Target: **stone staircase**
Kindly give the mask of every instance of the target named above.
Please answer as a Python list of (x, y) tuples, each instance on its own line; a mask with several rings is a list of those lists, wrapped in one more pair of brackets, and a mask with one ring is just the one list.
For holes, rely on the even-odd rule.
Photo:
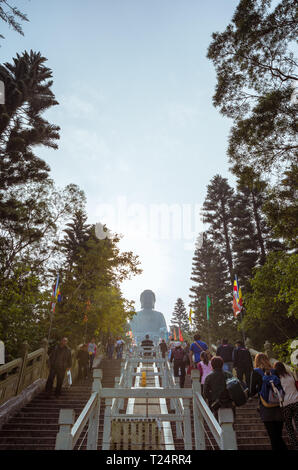
[(102, 359), (99, 366), (103, 373), (102, 382), (102, 387), (105, 388), (113, 388), (115, 383), (115, 377), (120, 377), (121, 367), (121, 361), (118, 359)]
[[(44, 392), (35, 397), (31, 402), (24, 407), (4, 425), (0, 431), (0, 450), (55, 450), (56, 436), (59, 430), (58, 424), (60, 409), (64, 408), (75, 410), (75, 418), (76, 420), (90, 397), (92, 386), (92, 380), (91, 378), (82, 383), (77, 383), (68, 389), (63, 389), (62, 394), (58, 399), (53, 396), (48, 400)], [(114, 378), (120, 375), (120, 361), (103, 359), (98, 367), (103, 370), (103, 378), (102, 383), (103, 387), (114, 387)], [(99, 424), (98, 449), (101, 449), (103, 432), (104, 406), (102, 403)], [(75, 448), (85, 450), (87, 438), (83, 439), (87, 429), (87, 425)]]
[[(44, 392), (35, 397), (31, 402), (24, 407), (4, 425), (0, 431), (0, 450), (54, 450), (55, 446), (56, 436), (59, 430), (58, 423), (60, 408), (75, 409), (75, 420), (77, 418), (90, 397), (92, 385), (91, 378), (83, 383), (77, 383), (67, 390), (63, 390), (61, 397), (47, 399)], [(240, 450), (271, 450), (270, 442), (263, 424), (260, 419), (257, 409), (258, 401), (256, 397), (243, 406), (236, 409), (236, 417), (235, 426), (238, 448)], [(98, 367), (103, 370), (102, 387), (114, 388), (115, 378), (120, 376), (120, 360), (103, 359)], [(101, 408), (99, 426), (98, 447), (99, 451), (102, 445), (104, 410), (103, 402)], [(216, 442), (208, 429), (206, 429), (207, 433), (206, 440), (206, 450), (218, 449)], [(176, 450), (184, 450), (183, 440), (177, 439), (175, 423), (172, 423), (172, 431)], [(75, 448), (85, 450), (87, 425)], [(190, 377), (186, 376), (185, 387), (191, 387)], [(191, 410), (193, 442), (194, 449), (194, 438), (192, 405)], [(288, 440), (284, 428), (284, 437), (289, 447)], [(167, 399), (168, 408), (170, 403)]]

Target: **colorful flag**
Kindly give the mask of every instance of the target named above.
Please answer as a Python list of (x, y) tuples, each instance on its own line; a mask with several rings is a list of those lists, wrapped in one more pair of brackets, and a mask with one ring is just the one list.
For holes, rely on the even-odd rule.
[(189, 321), (191, 325), (192, 323), (192, 314), (194, 313), (192, 309), (190, 308), (189, 317)]
[(179, 341), (183, 342), (184, 341), (180, 327), (179, 328)]
[(173, 335), (175, 342), (177, 339), (175, 328), (173, 328)]
[(208, 295), (206, 295), (206, 299), (207, 315), (207, 320), (209, 321), (210, 318), (209, 313), (209, 308), (211, 305), (211, 301)]
[(61, 293), (59, 287), (59, 272), (57, 276), (56, 284), (53, 285), (53, 292), (52, 296), (53, 300), (52, 305), (52, 312), (55, 312), (55, 309), (56, 301), (60, 302), (61, 300)]
[(236, 274), (235, 277), (233, 289), (233, 305), (234, 317), (238, 317), (236, 316), (241, 312), (242, 308), (242, 303), (243, 303), (242, 299), (242, 295), (241, 288), (239, 288), (238, 280)]
[(57, 298), (56, 296), (58, 302), (62, 302), (61, 301), (62, 298), (60, 289), (58, 288), (57, 294)]

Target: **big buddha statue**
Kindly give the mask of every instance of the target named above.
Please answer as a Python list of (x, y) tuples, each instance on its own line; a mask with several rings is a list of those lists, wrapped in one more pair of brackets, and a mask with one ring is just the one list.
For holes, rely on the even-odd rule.
[(167, 328), (166, 322), (164, 316), (161, 312), (154, 310), (156, 300), (154, 292), (150, 290), (146, 290), (142, 292), (140, 297), (141, 305), (141, 310), (136, 313), (136, 314), (130, 322), (130, 327), (134, 336), (138, 342), (144, 339), (145, 335), (149, 335), (150, 339), (151, 339), (156, 343), (161, 338), (166, 338)]

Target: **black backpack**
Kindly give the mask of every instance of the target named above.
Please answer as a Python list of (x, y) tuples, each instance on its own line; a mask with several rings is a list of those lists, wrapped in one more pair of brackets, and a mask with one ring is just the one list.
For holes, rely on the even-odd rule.
[(241, 383), (238, 378), (234, 377), (229, 377), (231, 378), (226, 379), (226, 386), (229, 396), (236, 406), (240, 406), (244, 405), (247, 401), (248, 397), (246, 393), (245, 394), (244, 389), (241, 384)]

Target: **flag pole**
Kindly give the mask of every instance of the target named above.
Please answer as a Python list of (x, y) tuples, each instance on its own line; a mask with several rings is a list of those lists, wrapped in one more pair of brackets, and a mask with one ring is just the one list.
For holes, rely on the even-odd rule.
[[(243, 341), (244, 347), (245, 345), (245, 332), (243, 326), (241, 328)], [(243, 316), (242, 314), (243, 308), (242, 306), (240, 313), (241, 324), (242, 324)]]
[(53, 315), (54, 313), (52, 309), (50, 319), (50, 323), (48, 335), (48, 344), (49, 344), (51, 329), (52, 329)]
[[(207, 318), (207, 326), (208, 342), (208, 347), (211, 348), (210, 337), (210, 329), (209, 324), (210, 320), (209, 311), (208, 299), (208, 295), (206, 295), (206, 302)], [(211, 303), (211, 300), (210, 301)]]
[(56, 298), (58, 292), (59, 282), (59, 273), (58, 271), (56, 282), (53, 287), (54, 287), (52, 296), (53, 302), (51, 304), (51, 313), (49, 330), (48, 335), (48, 345), (49, 343), (52, 326), (54, 313), (54, 312), (56, 304), (54, 301)]

